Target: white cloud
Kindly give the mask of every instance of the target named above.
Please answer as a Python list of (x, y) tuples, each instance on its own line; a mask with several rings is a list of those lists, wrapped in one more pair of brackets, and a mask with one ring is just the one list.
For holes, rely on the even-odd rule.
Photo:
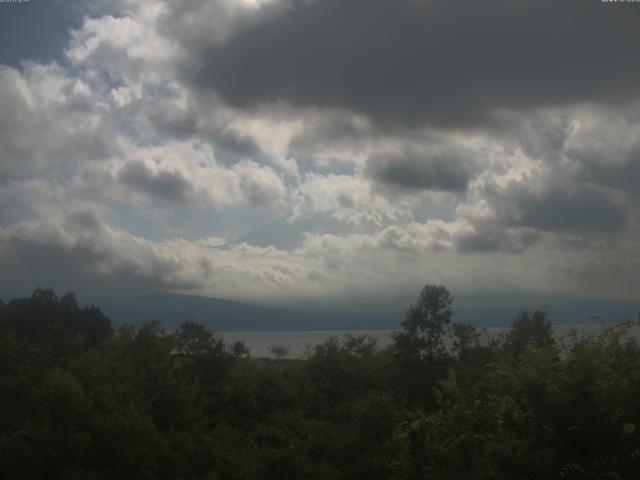
[[(412, 291), (427, 282), (444, 282), (461, 290), (475, 286), (548, 288), (608, 296), (638, 296), (624, 285), (637, 285), (639, 260), (640, 106), (635, 102), (623, 108), (589, 104), (502, 113), (495, 123), (475, 130), (412, 127), (389, 129), (344, 108), (294, 107), (283, 98), (249, 108), (232, 107), (194, 81), (200, 51), (227, 40), (236, 30), (282, 6), (257, 0), (203, 2), (198, 0), (135, 2), (124, 0), (116, 2), (93, 2), (91, 13), (70, 36), (65, 63), (25, 63), (20, 70), (0, 65), (0, 260), (6, 268), (0, 278), (4, 287), (16, 278), (28, 287), (62, 278), (70, 288), (107, 288), (117, 279), (134, 290), (170, 289), (237, 298), (275, 298), (361, 295)], [(232, 240), (275, 219), (285, 218), (304, 230), (302, 244), (287, 251)], [(156, 234), (131, 224), (146, 217)], [(234, 229), (219, 227), (236, 215)], [(408, 151), (421, 153), (410, 157), (395, 158)]]

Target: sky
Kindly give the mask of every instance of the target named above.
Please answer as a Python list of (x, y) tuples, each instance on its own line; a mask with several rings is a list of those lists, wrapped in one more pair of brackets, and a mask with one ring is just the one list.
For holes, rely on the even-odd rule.
[(116, 295), (169, 291), (256, 302), (354, 301), (412, 296), (425, 284), (438, 283), (460, 293), (532, 291), (618, 300), (640, 300), (640, 61), (640, 3), (593, 0), (172, 0), (33, 0), (22, 3), (0, 3), (0, 291), (28, 291), (39, 285), (78, 293)]

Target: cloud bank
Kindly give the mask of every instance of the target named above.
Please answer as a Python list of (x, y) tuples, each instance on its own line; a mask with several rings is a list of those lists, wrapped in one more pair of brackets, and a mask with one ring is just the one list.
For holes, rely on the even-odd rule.
[(315, 300), (410, 295), (425, 283), (444, 282), (457, 291), (529, 289), (638, 300), (640, 253), (640, 68), (636, 59), (640, 7), (588, 1), (448, 2), (437, 0), (253, 0), (93, 1), (82, 7), (80, 19), (68, 24), (65, 47), (49, 60), (0, 61), (0, 127), (0, 290), (30, 289), (39, 284), (92, 293), (177, 291), (256, 301)]

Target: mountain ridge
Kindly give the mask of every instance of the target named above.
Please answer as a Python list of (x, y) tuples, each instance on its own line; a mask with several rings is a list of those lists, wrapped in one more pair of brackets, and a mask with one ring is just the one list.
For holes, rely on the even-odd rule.
[[(232, 300), (178, 293), (159, 292), (127, 296), (77, 295), (79, 305), (96, 305), (117, 325), (127, 324), (138, 325), (150, 321), (158, 321), (166, 328), (175, 328), (188, 319), (196, 321), (218, 331), (310, 331), (333, 330), (380, 330), (399, 329), (407, 309), (412, 301), (373, 301), (356, 304), (340, 304), (330, 303), (309, 305), (297, 304), (272, 306), (247, 303)], [(479, 327), (488, 326), (504, 326), (510, 324), (522, 310), (547, 309), (551, 321), (556, 324), (583, 324), (595, 322), (592, 317), (601, 317), (605, 322), (615, 322), (627, 315), (637, 319), (640, 302), (606, 300), (546, 294), (476, 294), (472, 295), (459, 295), (454, 298), (454, 321), (467, 322)], [(25, 295), (0, 292), (0, 297), (5, 301)]]

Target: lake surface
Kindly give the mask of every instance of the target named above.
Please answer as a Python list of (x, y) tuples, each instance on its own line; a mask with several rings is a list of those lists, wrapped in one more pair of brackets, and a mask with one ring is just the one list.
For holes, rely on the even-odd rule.
[(220, 332), (227, 342), (242, 341), (249, 347), (251, 356), (271, 358), (274, 356), (269, 349), (274, 346), (286, 346), (289, 350), (288, 358), (302, 358), (306, 349), (322, 343), (330, 337), (335, 336), (341, 338), (348, 334), (359, 336), (366, 334), (376, 339), (379, 348), (383, 348), (391, 343), (391, 330), (357, 330), (351, 331), (337, 330), (335, 331), (253, 331), (231, 332)]
[[(376, 339), (378, 348), (384, 348), (392, 343), (391, 333), (399, 330), (333, 330), (329, 331), (252, 331), (220, 332), (227, 342), (243, 341), (249, 347), (251, 356), (255, 358), (274, 358), (273, 353), (269, 350), (274, 346), (283, 346), (288, 348), (288, 358), (302, 358), (306, 350), (322, 343), (330, 337), (335, 336), (341, 338), (348, 334), (358, 336), (367, 335)], [(591, 333), (603, 329), (604, 325), (599, 322), (576, 324), (562, 324), (553, 326), (554, 333), (559, 337), (568, 333), (573, 330)], [(495, 336), (505, 331), (508, 327), (487, 327), (484, 331), (484, 337)], [(640, 328), (634, 327), (633, 334), (636, 338), (640, 338)]]

